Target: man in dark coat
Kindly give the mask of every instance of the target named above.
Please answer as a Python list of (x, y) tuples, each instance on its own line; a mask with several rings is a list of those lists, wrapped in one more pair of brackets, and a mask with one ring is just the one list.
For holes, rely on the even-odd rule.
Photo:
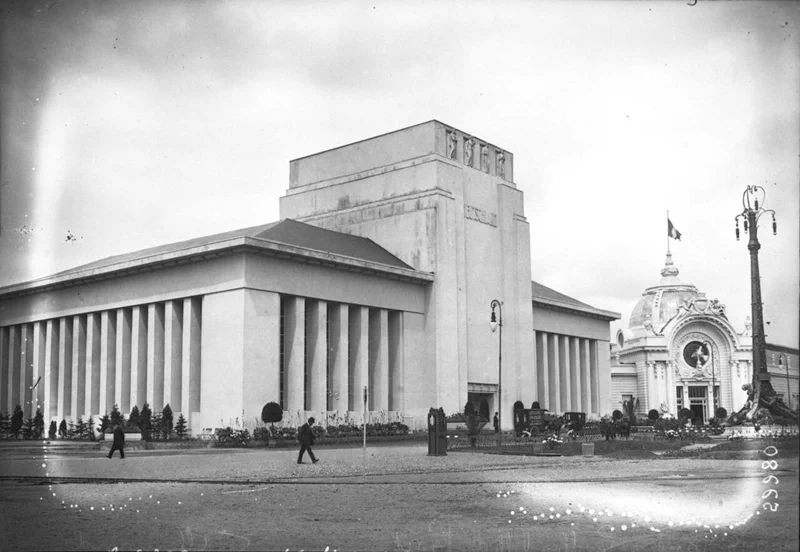
[(500, 431), (499, 414), (500, 413), (496, 412), (493, 419), (494, 432), (497, 433)]
[(108, 455), (108, 458), (111, 459), (115, 450), (119, 450), (121, 459), (124, 459), (125, 456), (124, 451), (124, 432), (121, 426), (117, 424), (114, 429), (112, 446)]
[(303, 454), (307, 451), (313, 463), (317, 463), (319, 461), (315, 456), (311, 448), (314, 442), (314, 436), (311, 427), (315, 422), (315, 418), (311, 417), (307, 421), (300, 429), (298, 433), (298, 440), (301, 445), (297, 462), (299, 464), (303, 464)]

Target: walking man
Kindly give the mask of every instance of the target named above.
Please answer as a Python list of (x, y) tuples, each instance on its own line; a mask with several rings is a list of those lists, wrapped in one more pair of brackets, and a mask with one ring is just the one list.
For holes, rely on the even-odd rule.
[(297, 462), (299, 464), (303, 464), (303, 454), (307, 451), (313, 463), (317, 463), (319, 461), (315, 456), (312, 450), (311, 446), (314, 442), (314, 436), (311, 427), (315, 422), (315, 418), (311, 417), (307, 421), (300, 429), (298, 433), (298, 440), (301, 445)]
[(112, 446), (108, 455), (108, 458), (111, 459), (115, 450), (119, 450), (121, 459), (124, 459), (125, 456), (124, 451), (124, 432), (121, 425), (117, 424), (114, 429)]
[(500, 431), (499, 417), (499, 413), (497, 412), (496, 412), (493, 419), (494, 432), (497, 433)]

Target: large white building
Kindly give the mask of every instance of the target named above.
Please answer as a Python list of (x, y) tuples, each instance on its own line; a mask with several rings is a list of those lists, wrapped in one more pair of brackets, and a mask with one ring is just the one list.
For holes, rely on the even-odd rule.
[[(0, 288), (0, 411), (22, 404), (28, 414), (41, 406), (47, 420), (108, 413), (115, 403), (125, 413), (147, 401), (155, 412), (167, 404), (187, 417), (192, 430), (238, 424), (253, 426), (267, 401), (280, 402), (290, 419), (349, 415), (358, 421), (366, 386), (371, 419), (401, 418), (417, 426), (432, 405), (449, 413), (460, 410), (467, 399), (487, 401), (494, 412), (501, 386), (504, 427), (511, 426), (511, 404), (537, 401), (554, 412), (583, 411), (595, 417), (610, 411), (609, 324), (619, 314), (591, 307), (531, 281), (531, 235), (523, 208), (523, 194), (514, 181), (514, 155), (504, 149), (434, 120), (290, 162), (290, 187), (280, 201), (281, 221), (108, 258), (42, 279)], [(490, 331), (490, 302), (502, 301), (502, 385), (498, 379), (499, 334)]]
[[(724, 305), (717, 298), (709, 299), (693, 285), (682, 282), (678, 277), (679, 271), (668, 252), (659, 283), (646, 289), (632, 311), (627, 328), (618, 331), (612, 347), (612, 408), (621, 410), (623, 402), (638, 399), (637, 415), (644, 416), (651, 409), (675, 415), (684, 407), (692, 410), (697, 421), (706, 421), (713, 417), (716, 408), (722, 407), (730, 414), (742, 408), (747, 400), (747, 393), (741, 386), (751, 383), (753, 374), (752, 336), (749, 316), (741, 327), (736, 327), (728, 317)], [(773, 387), (786, 404), (796, 409), (798, 402), (798, 350), (767, 343), (767, 365)]]

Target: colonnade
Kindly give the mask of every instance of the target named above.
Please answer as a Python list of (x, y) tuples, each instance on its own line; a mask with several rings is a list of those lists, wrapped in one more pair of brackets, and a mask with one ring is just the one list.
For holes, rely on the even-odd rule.
[(190, 413), (200, 411), (201, 297), (192, 297), (79, 314), (14, 325), (0, 328), (0, 411), (9, 412), (20, 404), (26, 417), (32, 416), (39, 407), (46, 420), (76, 419), (80, 416), (101, 416), (111, 412), (115, 404), (126, 416), (134, 405), (141, 408), (146, 401), (156, 413), (168, 403), (175, 414), (182, 412), (189, 419)]
[(404, 405), (403, 312), (292, 296), (281, 296), (281, 340), (280, 403), (286, 411), (361, 411), (363, 407), (363, 388), (368, 387), (368, 411), (403, 411)]
[(571, 336), (548, 332), (534, 331), (536, 351), (535, 367), (537, 399), (542, 407), (554, 412), (566, 412), (571, 411), (591, 413), (600, 412), (599, 390), (600, 386), (599, 375), (598, 340)]

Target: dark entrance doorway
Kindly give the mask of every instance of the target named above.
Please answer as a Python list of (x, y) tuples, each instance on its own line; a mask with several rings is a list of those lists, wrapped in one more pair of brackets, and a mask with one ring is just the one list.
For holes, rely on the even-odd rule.
[(689, 408), (694, 414), (694, 418), (693, 423), (696, 425), (701, 425), (705, 423), (707, 409), (708, 407), (708, 391), (707, 386), (689, 386)]

